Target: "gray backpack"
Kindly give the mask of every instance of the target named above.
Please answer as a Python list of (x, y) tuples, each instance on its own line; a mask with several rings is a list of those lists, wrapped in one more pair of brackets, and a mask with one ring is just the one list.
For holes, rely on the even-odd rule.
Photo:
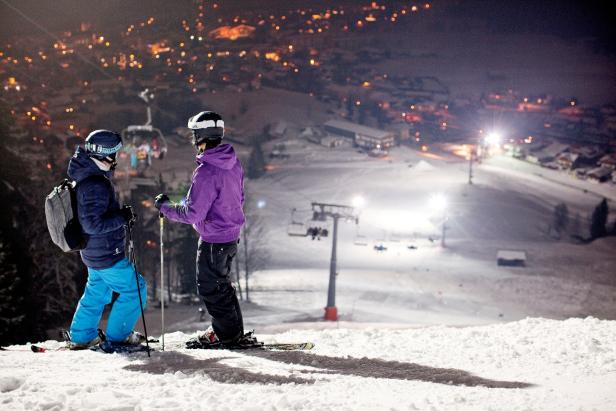
[(65, 252), (77, 251), (85, 248), (87, 241), (78, 218), (76, 192), (75, 190), (76, 182), (65, 179), (61, 184), (55, 187), (45, 200), (45, 212), (47, 225), (52, 241)]

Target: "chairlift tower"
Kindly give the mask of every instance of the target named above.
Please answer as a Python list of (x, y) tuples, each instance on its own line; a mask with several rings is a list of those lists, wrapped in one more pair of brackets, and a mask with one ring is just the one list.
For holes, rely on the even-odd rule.
[(357, 224), (359, 221), (354, 208), (349, 206), (323, 203), (312, 202), (313, 220), (318, 221), (324, 221), (328, 218), (333, 219), (333, 226), (332, 249), (330, 264), (330, 276), (329, 280), (327, 305), (325, 311), (324, 319), (330, 321), (338, 321), (337, 310), (335, 303), (335, 292), (337, 269), (337, 241), (338, 221), (341, 219), (355, 221)]
[(139, 92), (139, 97), (146, 103), (147, 107), (147, 122), (142, 126), (150, 126), (151, 128), (152, 119), (150, 103), (154, 98), (154, 94), (149, 91), (147, 88), (140, 93)]

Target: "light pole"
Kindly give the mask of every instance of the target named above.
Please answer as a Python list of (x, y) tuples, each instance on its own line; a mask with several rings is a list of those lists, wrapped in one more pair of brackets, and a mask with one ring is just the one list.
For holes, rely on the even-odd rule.
[(337, 215), (333, 215), (333, 228), (332, 249), (330, 263), (330, 272), (327, 303), (325, 310), (325, 320), (337, 321), (337, 310), (335, 302), (336, 277), (337, 273), (337, 239), (338, 221), (340, 217)]
[(471, 185), (473, 184), (472, 180), (473, 176), (473, 171), (472, 167), (473, 161), (473, 148), (471, 144), (469, 151), (469, 161), (468, 184)]
[(358, 222), (358, 218), (355, 214), (353, 207), (341, 205), (314, 202), (311, 204), (313, 212), (313, 220), (320, 221), (325, 221), (328, 217), (333, 219), (332, 251), (331, 254), (327, 304), (325, 311), (324, 319), (330, 321), (338, 321), (337, 308), (335, 303), (336, 287), (337, 263), (337, 240), (338, 222), (340, 218), (353, 220)]

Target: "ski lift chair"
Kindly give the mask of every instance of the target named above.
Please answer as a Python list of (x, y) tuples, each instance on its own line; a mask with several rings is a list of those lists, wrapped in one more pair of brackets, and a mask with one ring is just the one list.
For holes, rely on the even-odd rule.
[(291, 221), (288, 226), (287, 229), (287, 233), (289, 236), (293, 236), (304, 237), (308, 236), (308, 230), (305, 224), (301, 222)]
[(308, 236), (309, 232), (308, 228), (305, 222), (299, 220), (295, 215), (298, 209), (294, 208), (291, 211), (291, 215), (290, 222), (287, 227), (287, 234), (290, 236), (304, 237)]

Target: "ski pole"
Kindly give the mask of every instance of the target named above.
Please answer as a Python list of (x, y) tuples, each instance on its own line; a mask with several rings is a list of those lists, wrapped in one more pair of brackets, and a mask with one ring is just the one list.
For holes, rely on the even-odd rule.
[(164, 249), (163, 239), (164, 225), (164, 219), (161, 213), (159, 216), (160, 226), (160, 270), (161, 274), (160, 289), (161, 311), (161, 332), (162, 348), (163, 352), (165, 348), (165, 341), (164, 337), (165, 335), (164, 312)]
[(139, 303), (144, 331), (148, 356), (151, 357), (149, 344), (149, 339), (147, 331), (147, 327), (143, 307), (143, 303), (141, 293), (139, 277), (134, 249), (134, 246), (132, 234), (132, 227), (133, 223), (132, 221), (128, 223), (129, 243), (129, 257), (130, 261), (133, 266), (135, 273), (136, 278)]

